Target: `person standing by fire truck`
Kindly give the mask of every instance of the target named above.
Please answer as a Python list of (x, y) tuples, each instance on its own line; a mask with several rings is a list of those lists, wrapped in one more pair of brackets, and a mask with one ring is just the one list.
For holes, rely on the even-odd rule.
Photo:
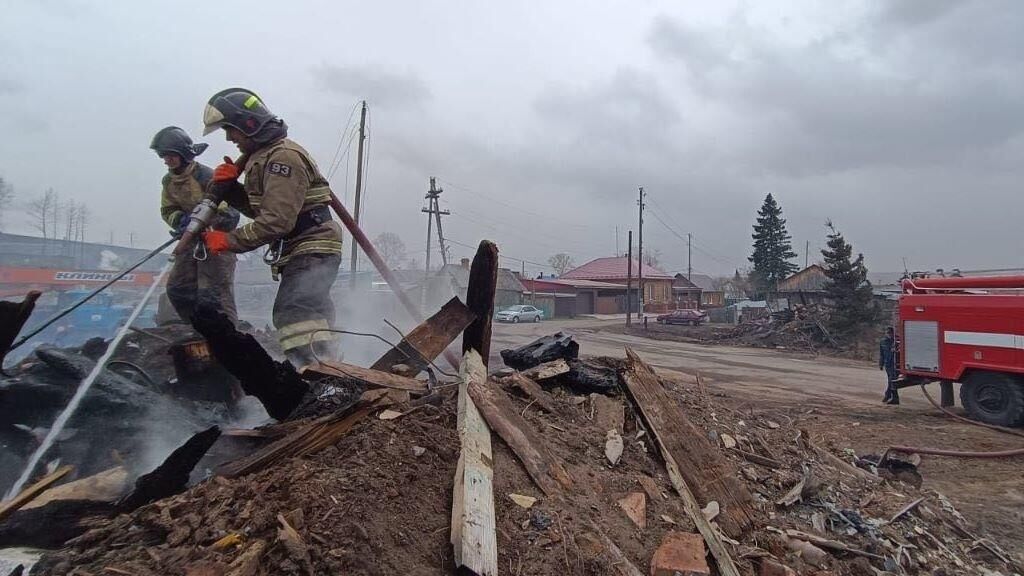
[(898, 390), (895, 385), (895, 381), (898, 377), (898, 372), (896, 366), (896, 347), (893, 328), (888, 327), (884, 336), (879, 345), (879, 369), (885, 371), (887, 376), (887, 385), (883, 402), (892, 405), (899, 405), (899, 400)]
[[(179, 237), (188, 225), (191, 213), (204, 197), (205, 189), (213, 175), (214, 170), (194, 160), (209, 146), (204, 143), (195, 144), (185, 131), (175, 126), (169, 126), (156, 133), (150, 146), (169, 168), (162, 180), (160, 215), (170, 228), (172, 236)], [(198, 252), (177, 256), (168, 277), (166, 290), (168, 299), (180, 318), (188, 324), (199, 302), (209, 300), (235, 323), (237, 315), (233, 289), (236, 258), (233, 254), (204, 254), (201, 246)], [(239, 212), (222, 204), (212, 225), (216, 229), (226, 231), (234, 229), (240, 218)]]

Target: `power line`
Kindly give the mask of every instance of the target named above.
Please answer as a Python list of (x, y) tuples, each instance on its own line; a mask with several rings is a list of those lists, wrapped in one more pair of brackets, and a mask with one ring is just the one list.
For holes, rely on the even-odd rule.
[(354, 136), (354, 129), (347, 142), (345, 137), (353, 127), (353, 120), (354, 114), (359, 105), (358, 99), (353, 105), (348, 118), (345, 124), (345, 129), (341, 135), (334, 155), (328, 169), (328, 179), (331, 178), (342, 160), (339, 156), (343, 148), (343, 143), (346, 148), (350, 148), (352, 136)]
[(480, 196), (488, 199), (496, 203), (531, 216), (545, 219), (566, 226), (593, 230), (596, 226), (568, 222), (564, 220), (527, 210), (513, 204), (508, 203), (489, 195), (479, 191), (470, 189), (447, 180), (439, 179), (442, 183), (451, 188), (454, 188), (471, 194), (470, 198)]
[[(474, 211), (467, 209), (470, 213), (474, 214), (476, 218), (468, 216), (462, 209), (457, 210), (451, 209), (450, 211), (452, 215), (457, 216), (490, 231), (502, 234), (509, 234), (554, 250), (567, 253), (582, 258), (591, 258), (578, 250), (566, 250), (563, 245), (556, 245), (541, 241), (534, 236), (527, 235), (519, 232), (517, 228), (509, 223), (491, 219), (487, 217), (480, 215)], [(495, 225), (511, 228), (511, 231), (503, 230), (499, 230)], [(476, 217), (494, 223), (490, 224), (477, 220)]]
[[(499, 253), (499, 258), (503, 258), (536, 266), (539, 266), (546, 269), (555, 269), (549, 264), (543, 264), (529, 260), (514, 257)], [(478, 247), (455, 240), (447, 236), (445, 239), (449, 243), (473, 250), (476, 250)]]
[[(662, 226), (672, 234), (682, 241), (688, 243), (694, 249), (708, 257), (722, 264), (725, 264), (731, 267), (743, 267), (733, 260), (720, 256), (705, 248), (703, 248), (691, 238), (684, 235), (673, 228), (661, 218), (658, 212), (654, 211), (649, 211)], [(664, 210), (660, 205), (652, 199), (652, 203), (660, 209)]]

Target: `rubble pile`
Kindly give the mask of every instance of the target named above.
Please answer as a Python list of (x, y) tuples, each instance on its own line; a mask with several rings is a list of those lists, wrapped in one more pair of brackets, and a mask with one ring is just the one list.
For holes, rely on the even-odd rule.
[[(323, 401), (313, 415), (254, 430), (225, 432), (250, 439), (258, 457), (205, 470), (211, 476), (187, 491), (113, 518), (45, 556), (31, 574), (179, 574), (204, 575), (317, 574), (454, 574), (458, 559), (453, 551), (453, 478), (461, 471), (460, 406), (471, 396), (493, 430), (491, 439), (497, 573), (546, 575), (667, 573), (724, 574), (720, 554), (728, 555), (738, 574), (1010, 574), (1021, 571), (1003, 550), (977, 533), (941, 494), (922, 489), (912, 461), (859, 458), (846, 447), (821, 446), (791, 422), (749, 410), (740, 412), (713, 401), (701, 381), (654, 380), (672, 406), (648, 402), (640, 387), (649, 368), (629, 350), (626, 358), (587, 358), (586, 364), (613, 371), (621, 386), (597, 394), (573, 377), (564, 357), (520, 371), (506, 370), (465, 388), (445, 379), (419, 393), (372, 387), (353, 405), (336, 410)], [(673, 489), (706, 465), (729, 490), (691, 483), (685, 490), (700, 508), (689, 508), (686, 494)], [(671, 446), (689, 429), (695, 460), (673, 472)], [(651, 412), (662, 408), (687, 420), (683, 424)]]
[[(152, 459), (147, 453), (157, 446), (166, 446), (168, 451), (196, 431), (231, 420), (235, 415), (231, 406), (222, 400), (230, 394), (230, 376), (223, 372), (210, 375), (198, 373), (178, 378), (172, 353), (176, 343), (194, 340), (198, 337), (191, 329), (180, 324), (129, 333), (84, 400), (84, 404), (61, 433), (56, 446), (48, 455), (48, 460), (74, 465), (75, 471), (69, 479), (88, 476), (120, 465), (124, 462), (139, 464)], [(13, 366), (0, 379), (0, 418), (5, 423), (0, 429), (0, 484), (11, 485), (83, 379), (106, 349), (106, 342), (95, 338), (76, 348), (40, 347)]]
[(835, 349), (840, 347), (825, 327), (827, 320), (827, 314), (817, 306), (807, 306), (799, 305), (792, 309), (782, 310), (749, 322), (741, 323), (731, 330), (713, 333), (706, 341), (713, 343), (796, 350), (813, 352), (819, 349), (829, 347)]

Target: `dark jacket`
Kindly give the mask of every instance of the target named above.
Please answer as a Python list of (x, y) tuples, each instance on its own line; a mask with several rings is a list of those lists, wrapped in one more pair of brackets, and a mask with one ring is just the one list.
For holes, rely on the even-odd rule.
[(894, 338), (887, 336), (882, 339), (879, 346), (879, 368), (883, 368), (888, 372), (892, 373), (896, 371), (895, 346)]

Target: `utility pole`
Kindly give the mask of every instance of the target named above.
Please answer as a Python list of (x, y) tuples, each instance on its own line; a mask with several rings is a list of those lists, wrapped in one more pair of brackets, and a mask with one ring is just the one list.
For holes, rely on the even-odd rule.
[[(638, 300), (639, 304), (638, 317), (642, 318), (644, 314), (644, 289), (642, 269), (643, 265), (643, 216), (645, 205), (644, 199), (646, 195), (642, 186), (639, 189), (639, 198), (638, 202), (639, 210), (638, 250), (638, 287), (639, 291)], [(632, 267), (632, 259), (628, 264)]]
[[(354, 205), (353, 217), (357, 225), (360, 221), (360, 207), (364, 160), (364, 143), (366, 138), (365, 129), (367, 110), (367, 105), (364, 99), (361, 106), (360, 124), (357, 154), (357, 164)], [(351, 275), (350, 280), (350, 286), (354, 287), (356, 283), (358, 248), (357, 244), (353, 239), (351, 250), (350, 271)]]
[(620, 254), (619, 247), (619, 228), (616, 224), (615, 229), (615, 252), (614, 256), (618, 258)]
[(687, 279), (689, 281), (692, 275), (692, 233), (687, 233), (688, 252), (688, 256), (687, 263), (688, 264)]
[(809, 240), (807, 240), (805, 246), (805, 269), (808, 267), (809, 263)]
[(626, 294), (627, 312), (626, 325), (630, 327), (632, 320), (632, 308), (633, 300), (631, 295), (632, 287), (632, 230), (628, 230), (627, 267), (627, 290)]
[[(424, 197), (427, 201), (428, 206), (420, 210), (428, 215), (428, 224), (426, 246), (424, 286), (428, 285), (430, 273), (431, 258), (432, 228), (436, 221), (438, 233), (438, 243), (443, 264), (447, 266), (448, 254), (444, 241), (441, 223), (441, 215), (450, 215), (450, 211), (439, 209), (439, 196), (444, 190), (436, 187), (436, 178), (431, 176), (429, 189)], [(421, 304), (425, 315), (426, 301), (426, 290), (422, 292)]]
[(428, 207), (421, 208), (421, 212), (428, 214), (427, 249), (426, 247), (426, 268), (429, 273), (430, 267), (432, 232), (432, 225), (436, 223), (438, 234), (438, 243), (443, 264), (447, 266), (447, 251), (444, 242), (441, 220), (441, 215), (450, 215), (450, 211), (439, 209), (439, 196), (444, 190), (436, 187), (436, 177), (430, 177), (430, 188), (424, 197), (428, 202)]

